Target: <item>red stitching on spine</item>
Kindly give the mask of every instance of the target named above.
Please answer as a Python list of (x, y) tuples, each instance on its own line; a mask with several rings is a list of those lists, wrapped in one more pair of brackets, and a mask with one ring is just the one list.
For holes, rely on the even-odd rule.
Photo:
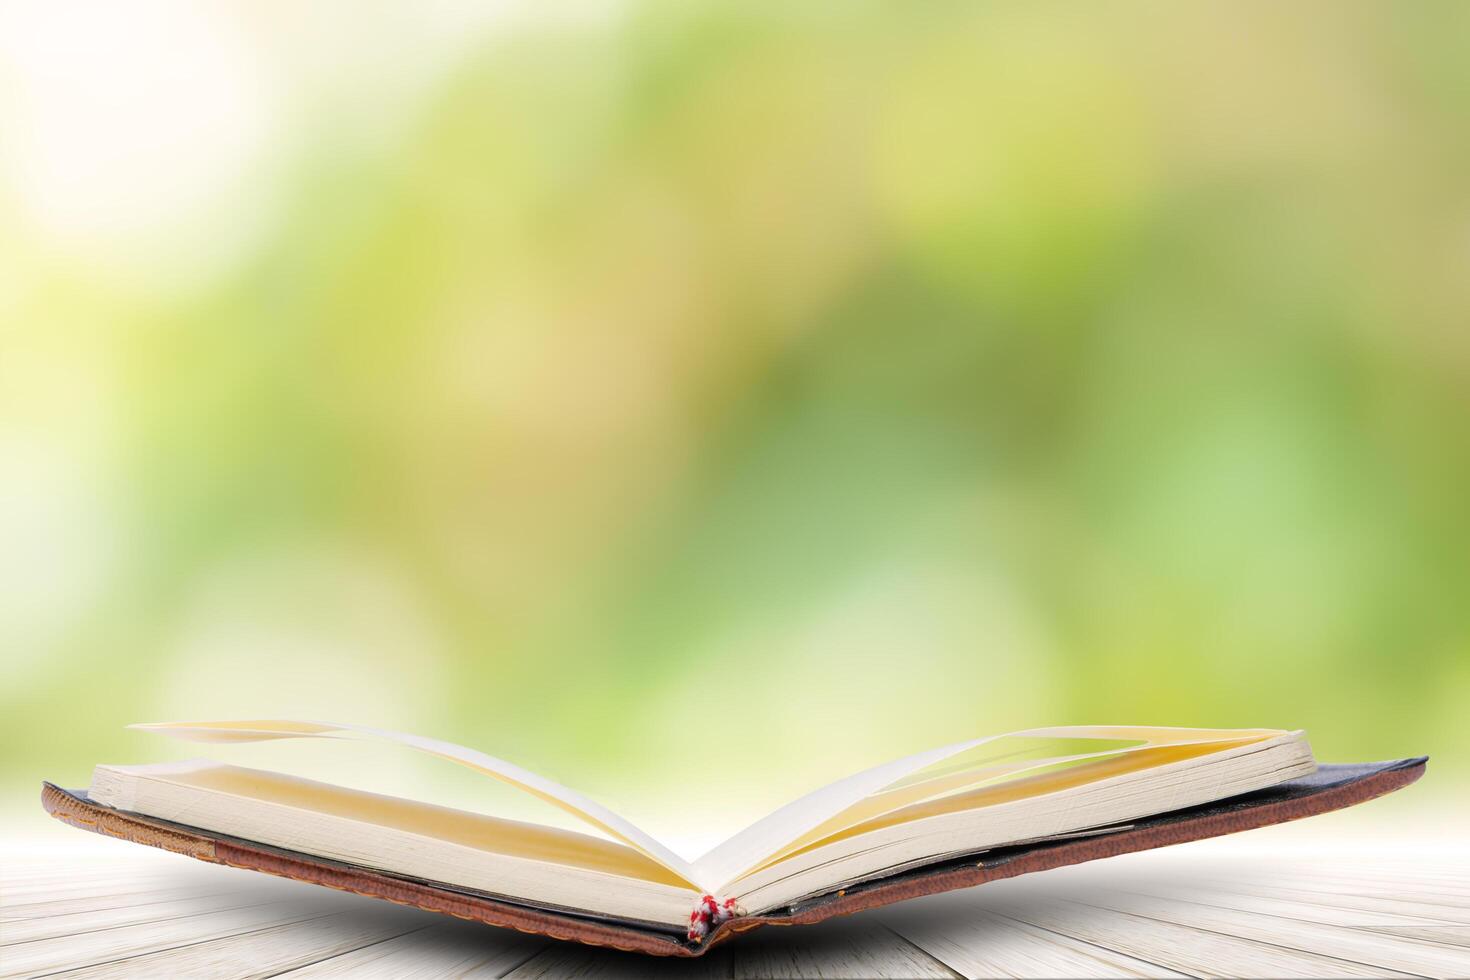
[(744, 914), (734, 898), (727, 898), (722, 901), (711, 895), (704, 894), (691, 912), (687, 936), (690, 942), (695, 943), (701, 942), (710, 932), (729, 920)]

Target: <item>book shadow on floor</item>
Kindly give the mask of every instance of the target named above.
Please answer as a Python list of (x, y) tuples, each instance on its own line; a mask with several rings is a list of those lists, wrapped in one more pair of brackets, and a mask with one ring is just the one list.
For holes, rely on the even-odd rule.
[[(997, 883), (982, 889), (928, 898), (802, 927), (766, 926), (731, 941), (696, 959), (657, 957), (546, 939), (470, 922), (442, 922), (423, 928), (421, 916), (411, 910), (400, 910), (419, 928), (395, 941), (348, 954), (355, 969), (375, 964), (385, 969), (393, 960), (374, 963), (384, 957), (397, 957), (412, 949), (416, 966), (453, 970), (455, 976), (528, 978), (569, 976), (729, 978), (748, 976), (888, 976), (955, 977), (948, 950), (1010, 948), (1030, 944), (1048, 948), (1062, 939), (1023, 922), (1037, 918), (1047, 899), (1032, 888), (1016, 888)], [(1070, 890), (1074, 898), (1087, 902), (1087, 887)], [(1092, 951), (1083, 950), (1082, 967), (1093, 964)], [(1096, 967), (1122, 966), (1098, 960)]]

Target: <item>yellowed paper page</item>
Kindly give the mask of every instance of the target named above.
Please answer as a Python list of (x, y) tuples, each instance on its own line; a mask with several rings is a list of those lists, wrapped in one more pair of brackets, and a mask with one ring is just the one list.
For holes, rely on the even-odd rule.
[[(953, 794), (997, 778), (1014, 779), (1051, 767), (1171, 746), (1212, 746), (1222, 750), (1247, 740), (1277, 737), (1287, 733), (1269, 729), (1224, 730), (1117, 726), (1079, 726), (1035, 729), (964, 742), (898, 760), (841, 780), (794, 801), (713, 849), (695, 863), (702, 876), (725, 883), (819, 840), (914, 805)], [(1017, 755), (1011, 744), (1019, 740), (1042, 740), (1055, 743), (1054, 749), (1030, 749)], [(1101, 748), (1091, 752), (1066, 751), (1080, 741), (1099, 741)]]
[(130, 727), (196, 742), (246, 742), (288, 738), (318, 738), (361, 739), (399, 744), (448, 760), (518, 788), (557, 807), (640, 852), (666, 868), (694, 888), (709, 890), (710, 886), (700, 881), (697, 869), (624, 818), (571, 789), (508, 762), (466, 747), (425, 737), (353, 725), (283, 720), (248, 720), (138, 724)]

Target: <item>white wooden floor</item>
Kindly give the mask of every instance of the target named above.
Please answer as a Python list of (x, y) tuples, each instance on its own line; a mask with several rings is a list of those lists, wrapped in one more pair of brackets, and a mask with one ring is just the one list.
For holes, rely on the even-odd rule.
[(811, 927), (761, 930), (695, 961), (660, 960), (542, 940), (292, 882), (214, 866), (120, 842), (80, 839), (75, 844), (10, 845), (0, 853), (0, 976), (224, 978), (250, 977), (515, 978), (576, 976), (823, 977), (1092, 977), (1096, 976), (1293, 977), (1470, 977), (1470, 869), (1465, 850), (1351, 843), (1268, 849), (1251, 846), (1247, 837), (1120, 858), (1009, 880)]

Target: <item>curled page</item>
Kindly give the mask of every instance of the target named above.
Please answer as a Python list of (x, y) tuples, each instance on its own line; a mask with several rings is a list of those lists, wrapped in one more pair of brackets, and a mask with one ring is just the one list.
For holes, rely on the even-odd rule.
[(716, 881), (720, 888), (796, 839), (862, 800), (921, 769), (940, 762), (993, 739), (975, 739), (916, 754), (863, 771), (824, 787), (783, 806), (717, 846), (697, 860), (694, 865), (701, 877)]
[(699, 873), (724, 888), (741, 876), (827, 836), (923, 802), (956, 794), (993, 780), (1019, 778), (1041, 770), (1171, 746), (1219, 745), (1224, 748), (1246, 741), (1281, 736), (1285, 732), (1265, 729), (1223, 730), (1148, 727), (1082, 726), (1034, 729), (963, 742), (900, 759), (854, 775), (817, 790), (785, 806), (721, 844), (694, 863)]
[(288, 738), (324, 738), (369, 740), (402, 745), (453, 762), (516, 787), (555, 806), (638, 851), (677, 875), (696, 890), (707, 891), (712, 887), (702, 882), (696, 868), (619, 815), (566, 787), (513, 764), (472, 749), (431, 738), (354, 725), (279, 720), (156, 723), (134, 725), (129, 727), (197, 742), (249, 742)]

